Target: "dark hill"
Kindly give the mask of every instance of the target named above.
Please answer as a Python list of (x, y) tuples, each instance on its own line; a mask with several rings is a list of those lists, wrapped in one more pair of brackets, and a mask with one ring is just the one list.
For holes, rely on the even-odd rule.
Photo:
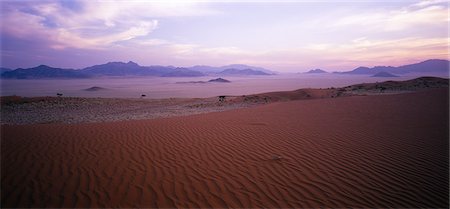
[(230, 81), (222, 78), (218, 78), (216, 79), (212, 79), (207, 82), (217, 82), (226, 83), (230, 83)]
[(97, 91), (106, 90), (106, 88), (98, 87), (99, 86), (95, 86), (91, 87), (83, 90), (86, 91)]

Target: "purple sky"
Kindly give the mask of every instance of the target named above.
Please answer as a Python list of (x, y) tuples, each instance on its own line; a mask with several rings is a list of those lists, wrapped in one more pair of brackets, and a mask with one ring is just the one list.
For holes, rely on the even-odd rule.
[(390, 65), (395, 66), (417, 62), (432, 58), (449, 59), (449, 4), (445, 1), (350, 1), (344, 2), (326, 1), (165, 1), (9, 1), (0, 0), (1, 8), (1, 66), (10, 68), (33, 67), (40, 64), (68, 68), (80, 68), (112, 61), (134, 61), (142, 65), (168, 65), (181, 66), (204, 65), (218, 66), (236, 63), (254, 65), (282, 72), (299, 72), (317, 68), (333, 71), (349, 70), (359, 66)]

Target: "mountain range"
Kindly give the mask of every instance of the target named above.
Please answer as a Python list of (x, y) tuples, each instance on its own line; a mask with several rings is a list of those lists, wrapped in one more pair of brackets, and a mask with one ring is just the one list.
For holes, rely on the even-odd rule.
[(72, 69), (67, 69), (55, 68), (44, 65), (42, 65), (32, 68), (24, 69), (20, 68), (15, 70), (10, 70), (2, 72), (1, 77), (4, 78), (14, 78), (18, 79), (37, 78), (35, 79), (44, 78), (89, 78), (90, 76), (88, 75)]
[(153, 65), (155, 66), (141, 66), (136, 63), (130, 61), (126, 63), (122, 62), (109, 62), (105, 64), (91, 66), (83, 69), (69, 69), (55, 68), (44, 65), (42, 65), (32, 68), (23, 69), (21, 68), (13, 70), (6, 68), (2, 68), (1, 74), (1, 78), (29, 79), (52, 78), (87, 78), (103, 76), (146, 76), (169, 77), (196, 77), (210, 75), (246, 76), (247, 75), (272, 75), (274, 72), (263, 68), (244, 65), (229, 65), (220, 67), (202, 66), (185, 67), (163, 66)]
[[(215, 67), (203, 65), (198, 65), (191, 67), (185, 67), (163, 66), (156, 65), (150, 66), (141, 66), (136, 63), (131, 62), (109, 62), (105, 64), (91, 66), (83, 69), (69, 69), (55, 68), (44, 65), (25, 69), (20, 68), (16, 69), (0, 68), (1, 78), (24, 79), (57, 78), (88, 78), (104, 76), (146, 76), (169, 77), (189, 77), (212, 76), (238, 76), (261, 75), (272, 75), (277, 73), (263, 68), (239, 64), (228, 65), (219, 67)], [(397, 67), (387, 66), (378, 66), (370, 68), (366, 67), (359, 67), (353, 70), (344, 72), (334, 72), (339, 74), (360, 75), (372, 75), (383, 72), (397, 75), (411, 73), (419, 73), (423, 74), (430, 73), (445, 73), (448, 75), (449, 71), (450, 61), (446, 60), (432, 59), (417, 63)], [(324, 73), (325, 71), (315, 69), (307, 73)]]
[(319, 69), (313, 69), (315, 70), (311, 70), (305, 73), (309, 74), (317, 74), (328, 73), (326, 71)]
[(366, 74), (369, 75), (373, 75), (378, 73), (383, 72), (394, 74), (420, 73), (448, 73), (449, 71), (450, 61), (447, 60), (432, 59), (421, 62), (413, 64), (405, 65), (397, 67), (387, 66), (376, 66), (371, 68), (365, 67), (359, 67), (351, 71), (343, 72), (334, 72), (341, 74), (357, 74), (362, 75)]

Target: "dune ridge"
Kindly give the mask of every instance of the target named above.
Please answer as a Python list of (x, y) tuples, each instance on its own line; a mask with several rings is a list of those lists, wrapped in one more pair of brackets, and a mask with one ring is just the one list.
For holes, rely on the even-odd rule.
[[(76, 207), (81, 208), (96, 207), (197, 208), (251, 208), (262, 207), (271, 208), (364, 207), (447, 208), (448, 204), (448, 88), (426, 91), (406, 94), (295, 101), (270, 104), (251, 108), (171, 118), (103, 123), (77, 124), (2, 125), (1, 157), (2, 161), (1, 182), (2, 207)], [(274, 154), (282, 158), (273, 159)]]

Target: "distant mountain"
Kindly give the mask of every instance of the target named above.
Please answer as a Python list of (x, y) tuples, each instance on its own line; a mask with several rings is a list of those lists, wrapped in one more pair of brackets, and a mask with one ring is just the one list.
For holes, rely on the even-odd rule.
[(215, 82), (226, 83), (230, 83), (230, 81), (222, 78), (218, 78), (216, 79), (212, 79), (207, 82)]
[(399, 76), (386, 72), (379, 72), (375, 74), (370, 77), (397, 77)]
[[(164, 66), (154, 65), (152, 66), (142, 67), (145, 71), (140, 75), (149, 76), (163, 76), (170, 72), (174, 71), (177, 68), (173, 66)], [(174, 75), (173, 73), (172, 75)]]
[(432, 59), (431, 60), (427, 60), (419, 63), (401, 66), (399, 67), (395, 70), (390, 73), (404, 74), (403, 73), (425, 72), (448, 73), (450, 68), (450, 61), (446, 60)]
[(136, 63), (130, 61), (126, 63), (122, 62), (109, 62), (105, 64), (96, 65), (82, 69), (82, 71), (88, 74), (99, 76), (151, 76), (174, 77), (198, 76), (203, 74), (197, 72), (193, 72), (188, 69), (177, 68), (172, 66), (141, 66)]
[(105, 64), (97, 65), (96, 65), (82, 69), (81, 71), (92, 75), (112, 76), (116, 76), (137, 75), (141, 75), (145, 74), (145, 68), (140, 66), (136, 63), (129, 61), (128, 63), (120, 62), (109, 62)]
[(187, 68), (176, 68), (174, 69), (168, 69), (168, 71), (162, 75), (160, 76), (165, 77), (195, 77), (204, 76), (206, 75), (202, 73), (197, 71), (191, 70)]
[(450, 61), (446, 60), (433, 59), (427, 60), (419, 63), (411, 64), (397, 67), (387, 66), (377, 66), (372, 68), (364, 67), (359, 67), (351, 71), (345, 72), (341, 72), (341, 74), (374, 74), (382, 72), (386, 72), (395, 74), (418, 73), (448, 73), (449, 71)]
[(223, 75), (271, 75), (269, 74), (261, 71), (250, 69), (242, 69), (228, 68), (230, 69), (226, 69), (218, 73), (218, 74)]
[(234, 69), (243, 70), (250, 69), (256, 71), (260, 71), (265, 73), (269, 75), (270, 74), (276, 74), (276, 72), (260, 67), (251, 66), (247, 65), (239, 64), (230, 64), (232, 65), (228, 65), (219, 67), (222, 71), (228, 69)]
[(361, 67), (363, 66), (359, 67), (351, 71), (347, 72), (343, 72), (343, 73), (348, 74), (369, 74), (374, 73), (374, 70), (370, 68), (366, 67)]
[[(203, 65), (199, 65), (187, 68), (170, 66), (141, 66), (131, 61), (126, 63), (122, 62), (111, 62), (104, 64), (91, 66), (80, 70), (55, 68), (44, 65), (26, 69), (19, 68), (14, 70), (6, 68), (0, 68), (1, 78), (29, 79), (50, 78), (87, 78), (101, 76), (147, 76), (170, 77), (195, 77), (209, 75), (239, 76), (258, 75), (269, 75), (274, 74), (274, 72), (263, 68), (238, 64), (229, 65), (218, 67), (214, 67)], [(448, 75), (449, 71), (450, 61), (446, 60), (431, 59), (418, 63), (396, 67), (388, 66), (378, 66), (370, 68), (366, 67), (359, 67), (351, 71), (345, 72), (339, 72), (339, 74), (355, 74), (381, 76), (389, 76), (385, 74), (377, 74), (383, 72), (398, 75), (410, 73), (426, 74), (429, 73), (444, 73)], [(306, 73), (325, 73), (325, 71), (318, 69), (314, 69)]]
[(309, 74), (314, 74), (327, 73), (326, 71), (319, 69), (313, 69), (315, 70), (311, 70), (305, 73)]
[(181, 68), (170, 66), (140, 66), (136, 63), (129, 61), (131, 62), (126, 63), (120, 62), (111, 62), (101, 65), (97, 65), (83, 69), (83, 71), (89, 74), (104, 76), (149, 76), (172, 77), (191, 77), (204, 76), (203, 73), (185, 68)]
[(188, 68), (191, 70), (193, 70), (201, 72), (206, 74), (211, 75), (217, 74), (225, 70), (230, 69), (244, 70), (249, 69), (263, 72), (267, 74), (276, 74), (276, 72), (269, 70), (264, 68), (246, 65), (240, 64), (231, 64), (233, 65), (228, 65), (219, 67), (215, 67), (203, 65), (198, 65), (191, 67)]
[(102, 76), (148, 76), (171, 77), (192, 77), (203, 76), (204, 74), (200, 72), (187, 69), (188, 68), (178, 68), (171, 66), (147, 66), (149, 67), (141, 66), (131, 61), (127, 63), (121, 62), (111, 62), (104, 64), (96, 65), (79, 70), (55, 68), (43, 65), (37, 67), (25, 69), (19, 69), (7, 71), (1, 74), (2, 78), (30, 79), (47, 78), (86, 78)]
[(379, 72), (387, 71), (391, 71), (396, 68), (390, 66), (386, 67), (381, 66), (377, 66), (372, 68), (364, 67), (359, 67), (351, 71), (346, 72), (342, 72), (342, 74), (375, 74)]
[(40, 65), (40, 66), (32, 68), (24, 69), (20, 68), (15, 70), (5, 72), (1, 74), (2, 79), (3, 78), (28, 79), (52, 78), (87, 78), (91, 77), (91, 76), (82, 72), (78, 70), (68, 69), (55, 68), (44, 65)]
[(54, 68), (43, 65), (33, 68), (12, 70), (6, 68), (2, 68), (1, 75), (2, 78), (30, 79), (35, 78), (85, 78), (103, 76), (147, 76), (170, 77), (195, 77), (209, 75), (220, 75), (221, 73), (233, 75), (269, 75), (264, 71), (270, 71), (263, 68), (255, 67), (244, 65), (228, 65), (238, 67), (231, 70), (227, 66), (217, 67), (205, 66), (199, 65), (187, 68), (183, 67), (165, 66), (160, 66), (156, 65), (152, 66), (141, 66), (136, 63), (130, 61), (128, 62), (109, 62), (105, 64), (95, 65), (78, 70), (70, 69)]
[(1, 67), (0, 68), (0, 74), (4, 73), (2, 72), (12, 71), (12, 69)]
[(219, 67), (215, 67), (203, 65), (197, 65), (195, 66), (189, 67), (190, 70), (196, 71), (208, 74), (212, 74), (217, 73), (223, 70)]

